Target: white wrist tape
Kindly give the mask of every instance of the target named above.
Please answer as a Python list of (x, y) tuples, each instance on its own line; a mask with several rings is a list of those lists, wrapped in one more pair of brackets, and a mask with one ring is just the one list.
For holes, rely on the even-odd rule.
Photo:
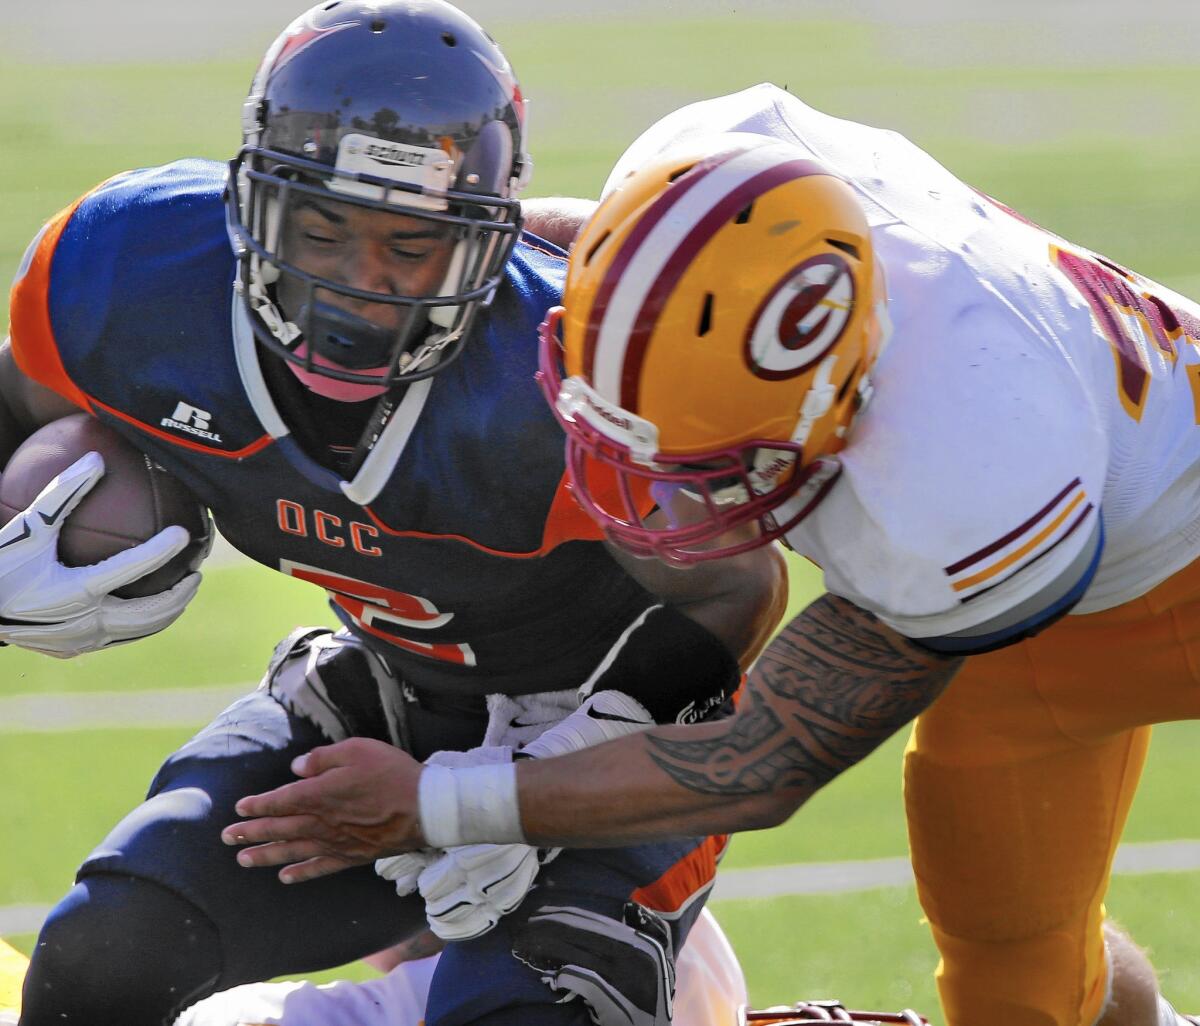
[(427, 764), (419, 777), (418, 803), (421, 831), (430, 847), (443, 848), (472, 843), (526, 843), (520, 821), (515, 764), (505, 763), (455, 768)]

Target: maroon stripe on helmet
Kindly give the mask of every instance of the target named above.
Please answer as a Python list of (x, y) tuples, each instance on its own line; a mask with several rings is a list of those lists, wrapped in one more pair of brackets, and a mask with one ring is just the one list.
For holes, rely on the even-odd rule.
[(836, 175), (820, 163), (806, 159), (795, 159), (764, 170), (729, 192), (700, 220), (680, 243), (665, 265), (646, 296), (636, 318), (627, 345), (622, 375), (619, 405), (626, 410), (636, 410), (639, 397), (641, 372), (650, 337), (665, 306), (679, 280), (696, 255), (729, 220), (759, 196), (787, 182), (812, 175)]
[(1040, 510), (1024, 522), (1000, 538), (974, 553), (943, 569), (948, 576), (954, 575), (986, 558), (1015, 540), (1044, 518), (1070, 493), (1081, 484), (1081, 479), (1077, 477)]
[(596, 292), (585, 329), (582, 369), (587, 380), (594, 380), (594, 367), (595, 351), (600, 328), (611, 297), (620, 282), (626, 268), (636, 254), (645, 238), (679, 200), (716, 168), (745, 150), (733, 150), (699, 162), (655, 199), (620, 248)]

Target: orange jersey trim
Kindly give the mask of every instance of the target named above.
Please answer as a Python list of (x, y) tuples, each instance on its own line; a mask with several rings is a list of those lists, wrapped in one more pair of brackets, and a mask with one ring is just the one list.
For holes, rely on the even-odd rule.
[(729, 835), (714, 835), (708, 837), (689, 853), (670, 867), (663, 875), (653, 882), (634, 891), (631, 896), (631, 900), (661, 913), (674, 913), (683, 909), (693, 897), (710, 886), (715, 878), (717, 866), (728, 844)]
[(14, 281), (10, 294), (10, 341), (17, 365), (26, 376), (50, 389), (86, 411), (91, 412), (91, 399), (71, 380), (62, 362), (53, 331), (49, 307), (50, 274), (54, 255), (61, 236), (74, 213), (86, 198), (107, 183), (102, 183), (51, 218), (33, 244), (34, 250), (23, 273)]
[(13, 354), (19, 369), (28, 377), (90, 413), (101, 409), (149, 434), (179, 447), (231, 459), (242, 459), (260, 451), (273, 441), (266, 434), (238, 451), (228, 452), (175, 436), (146, 424), (119, 410), (101, 402), (81, 389), (69, 376), (62, 361), (52, 327), (49, 306), (50, 277), (54, 255), (63, 232), (78, 208), (86, 199), (113, 180), (109, 178), (49, 219), (33, 244), (34, 250), (24, 271), (14, 282), (10, 296), (10, 338)]
[[(364, 509), (375, 525), (389, 536), (459, 541), (479, 551), (509, 558), (524, 559), (541, 557), (567, 541), (605, 541), (605, 535), (600, 527), (576, 500), (572, 492), (568, 473), (564, 472), (552, 500), (540, 546), (535, 551), (517, 552), (496, 549), (459, 534), (438, 534), (401, 530), (389, 527), (369, 506)], [(600, 464), (600, 469), (607, 474), (614, 495), (617, 488), (617, 477), (610, 467)], [(639, 497), (644, 512), (653, 506), (653, 502), (648, 495)]]
[(151, 426), (131, 416), (92, 397), (86, 396), (88, 400), (97, 407), (130, 424), (142, 431), (175, 446), (206, 454), (228, 459), (240, 460), (253, 455), (272, 444), (273, 440), (269, 435), (264, 435), (239, 450), (233, 451), (225, 451), (183, 438)]
[(563, 474), (552, 501), (541, 544), (536, 550), (519, 552), (496, 549), (459, 534), (438, 534), (390, 528), (369, 506), (363, 508), (375, 525), (388, 536), (459, 541), (479, 551), (508, 558), (525, 559), (541, 557), (564, 542), (576, 540), (597, 541), (603, 540), (604, 536), (600, 528), (574, 499), (570, 492), (567, 475)]

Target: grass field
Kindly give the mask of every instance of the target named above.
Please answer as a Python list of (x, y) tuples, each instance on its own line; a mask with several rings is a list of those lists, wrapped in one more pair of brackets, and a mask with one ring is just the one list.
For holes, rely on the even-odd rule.
[[(1182, 290), (1200, 291), (1200, 197), (1192, 170), (1200, 154), (1191, 114), (1200, 68), (1127, 49), (1119, 63), (1060, 58), (1037, 43), (1036, 24), (991, 25), (983, 35), (962, 24), (951, 38), (971, 38), (970, 60), (931, 45), (920, 63), (898, 57), (885, 28), (853, 21), (673, 20), (650, 15), (635, 26), (601, 21), (584, 29), (564, 23), (496, 26), (531, 98), (536, 194), (594, 194), (621, 148), (660, 113), (689, 100), (772, 79), (828, 112), (900, 129), (969, 181), (1058, 231)], [(261, 40), (218, 64), (29, 65), (12, 55), (0, 61), (0, 272), (8, 277), (43, 218), (110, 173), (188, 155), (228, 158), (236, 147), (238, 108)], [(723, 903), (717, 911), (735, 942), (759, 1002), (836, 993), (865, 1006), (914, 1005), (937, 1018), (930, 974), (935, 960), (911, 889), (890, 888), (853, 894)], [(0, 906), (51, 903), (69, 883), (72, 868), (114, 819), (136, 801), (159, 760), (186, 736), (186, 731), (130, 727), (59, 735), (0, 733), (0, 820), (15, 839), (0, 850)], [(139, 645), (66, 664), (6, 649), (1, 657), (3, 694), (186, 688), (255, 680), (274, 642), (297, 622), (328, 619), (319, 597), (256, 567), (213, 570), (185, 618), (166, 634)], [(896, 739), (778, 830), (738, 838), (726, 865), (739, 867), (904, 855)], [(1200, 938), (1192, 927), (1200, 873), (1117, 878), (1109, 907), (1153, 949), (1178, 1005), (1200, 1010)], [(1197, 728), (1177, 724), (1160, 729), (1126, 840), (1163, 840), (1195, 836)], [(794, 603), (817, 588), (812, 571), (796, 567)]]

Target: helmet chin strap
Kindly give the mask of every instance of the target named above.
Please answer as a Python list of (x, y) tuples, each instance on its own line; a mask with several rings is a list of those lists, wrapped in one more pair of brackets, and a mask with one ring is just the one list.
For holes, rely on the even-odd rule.
[[(442, 350), (461, 338), (465, 327), (461, 317), (461, 308), (458, 304), (429, 307), (426, 315), (429, 323), (444, 330), (440, 335), (432, 333), (416, 350), (401, 355), (399, 365), (401, 372), (415, 372), (431, 362), (436, 363)], [(461, 293), (465, 268), (480, 243), (465, 238), (456, 243), (442, 284), (436, 296), (452, 296)]]
[(339, 475), (322, 467), (304, 453), (292, 438), (289, 426), (280, 414), (263, 374), (261, 345), (257, 342), (246, 305), (236, 295), (233, 300), (233, 335), (239, 373), (255, 413), (271, 437), (279, 441), (283, 454), (311, 480), (327, 482), (324, 486), (339, 490), (358, 505), (365, 506), (374, 500), (386, 485), (401, 457), (433, 385), (433, 377), (412, 382), (384, 422), (378, 439), (349, 480), (340, 479)]
[[(460, 290), (461, 279), (471, 249), (476, 245), (465, 238), (456, 243), (442, 284), (436, 296), (453, 296)], [(435, 325), (447, 329), (452, 329), (460, 307), (453, 305), (430, 307), (427, 313), (428, 320)]]
[[(290, 347), (300, 339), (302, 333), (297, 325), (285, 317), (269, 295), (265, 283), (266, 279), (261, 270), (268, 265), (263, 264), (259, 269), (259, 276), (251, 275), (247, 287), (250, 306), (268, 328), (274, 337), (286, 346)], [(271, 266), (275, 273), (273, 280), (278, 279), (278, 270)]]

